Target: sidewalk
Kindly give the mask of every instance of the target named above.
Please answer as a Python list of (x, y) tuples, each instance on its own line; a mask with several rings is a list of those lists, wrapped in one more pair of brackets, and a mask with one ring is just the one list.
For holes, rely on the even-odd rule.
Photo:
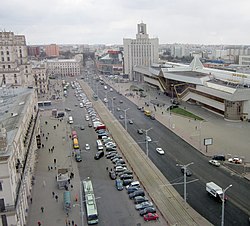
[[(43, 134), (42, 139), (43, 148), (37, 150), (37, 163), (35, 173), (35, 183), (32, 190), (32, 198), (28, 215), (28, 226), (33, 226), (38, 225), (38, 221), (40, 221), (42, 226), (57, 226), (68, 225), (65, 220), (70, 221), (70, 225), (72, 225), (72, 219), (77, 226), (81, 225), (79, 200), (80, 200), (80, 180), (77, 165), (71, 155), (72, 145), (69, 136), (71, 130), (65, 119), (61, 122), (57, 119), (51, 117), (51, 111), (45, 111), (41, 113), (40, 121), (41, 123), (41, 134)], [(74, 172), (74, 177), (71, 181), (72, 189), (69, 185), (69, 190), (71, 193), (71, 211), (68, 217), (64, 210), (63, 205), (63, 192), (66, 190), (58, 190), (56, 182), (57, 168), (68, 168), (70, 172)], [(51, 193), (54, 192), (58, 197), (58, 203)], [(54, 150), (53, 153), (48, 151), (54, 146)], [(43, 214), (41, 207), (45, 208)], [(54, 169), (47, 170), (50, 166)], [(56, 166), (54, 163), (54, 159), (56, 159)], [(75, 201), (77, 196), (78, 202)], [(55, 125), (57, 129), (53, 129)], [(48, 123), (44, 124), (46, 120)]]

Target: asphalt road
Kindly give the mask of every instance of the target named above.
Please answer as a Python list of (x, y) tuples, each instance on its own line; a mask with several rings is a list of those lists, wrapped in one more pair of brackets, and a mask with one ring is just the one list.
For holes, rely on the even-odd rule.
[[(69, 87), (69, 95), (62, 104), (58, 103), (58, 108), (71, 108), (72, 110), (69, 114), (73, 116), (74, 122), (72, 129), (77, 131), (79, 138), (79, 142), (81, 149), (81, 154), (83, 161), (78, 164), (79, 172), (82, 181), (88, 177), (90, 177), (93, 184), (99, 215), (99, 225), (106, 226), (123, 226), (132, 225), (138, 226), (145, 223), (143, 219), (136, 210), (132, 200), (129, 199), (126, 191), (117, 191), (115, 187), (115, 182), (109, 178), (106, 168), (108, 166), (109, 168), (113, 167), (112, 162), (104, 157), (99, 160), (94, 160), (94, 155), (97, 151), (96, 144), (97, 135), (93, 128), (88, 128), (88, 121), (85, 121), (85, 117), (86, 112), (85, 108), (76, 107), (75, 105), (80, 103), (74, 95), (74, 90)], [(162, 225), (160, 220), (157, 222), (148, 222), (149, 225)], [(91, 149), (88, 151), (84, 150), (85, 145), (86, 143), (90, 144)], [(85, 130), (80, 130), (80, 125), (84, 125)], [(86, 218), (84, 216), (85, 224), (87, 226)]]
[[(152, 140), (149, 144), (149, 156), (150, 158), (171, 183), (179, 183), (183, 181), (183, 176), (179, 168), (175, 164), (187, 164), (192, 162), (195, 163), (188, 168), (194, 173), (187, 181), (198, 179), (197, 181), (187, 184), (187, 201), (193, 208), (212, 223), (215, 225), (220, 225), (221, 221), (221, 204), (217, 202), (208, 195), (205, 189), (205, 183), (212, 181), (225, 188), (230, 184), (234, 185), (226, 193), (228, 197), (228, 200), (225, 206), (225, 225), (244, 225), (248, 224), (248, 218), (250, 211), (250, 182), (234, 174), (226, 168), (224, 166), (217, 168), (208, 164), (208, 159), (190, 145), (181, 139), (161, 124), (155, 120), (151, 120), (138, 110), (135, 104), (131, 102), (126, 98), (120, 95), (115, 91), (106, 93), (100, 84), (99, 86), (98, 95), (102, 100), (107, 96), (109, 100), (107, 105), (110, 110), (115, 109), (114, 114), (119, 122), (124, 126), (124, 119), (120, 121), (119, 116), (125, 114), (124, 111), (117, 111), (116, 108), (118, 107), (124, 110), (130, 108), (126, 112), (126, 119), (133, 119), (134, 123), (133, 125), (127, 124), (128, 131), (137, 143), (138, 142), (142, 149), (145, 151), (145, 135), (139, 135), (136, 129), (141, 128), (147, 130), (152, 128), (148, 133)], [(165, 156), (159, 156), (155, 150), (156, 147), (162, 147), (165, 151)], [(175, 189), (183, 196), (183, 185), (174, 185)], [(113, 100), (113, 107), (111, 99), (114, 97), (117, 99)], [(119, 101), (120, 99), (124, 100), (122, 104)], [(93, 84), (94, 90), (97, 86)]]

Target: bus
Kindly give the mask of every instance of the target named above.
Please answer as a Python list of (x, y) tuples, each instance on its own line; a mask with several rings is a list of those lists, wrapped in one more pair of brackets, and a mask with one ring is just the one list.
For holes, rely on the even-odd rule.
[(91, 180), (88, 178), (85, 180), (83, 180), (83, 184), (84, 202), (86, 207), (86, 211), (87, 221), (89, 225), (96, 224), (98, 223), (98, 216), (97, 207), (96, 203), (95, 198), (93, 187)]
[(73, 141), (73, 148), (75, 149), (79, 149), (80, 147), (79, 148), (79, 143), (77, 138), (74, 138)]

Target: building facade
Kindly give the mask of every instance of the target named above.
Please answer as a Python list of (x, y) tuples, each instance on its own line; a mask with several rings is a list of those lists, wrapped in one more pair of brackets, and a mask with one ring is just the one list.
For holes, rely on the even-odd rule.
[(58, 46), (55, 44), (49, 44), (51, 45), (47, 45), (45, 48), (45, 50), (46, 56), (51, 57), (58, 57), (59, 55), (59, 46)]
[(37, 94), (44, 94), (48, 93), (49, 82), (48, 77), (46, 71), (46, 69), (45, 64), (41, 64), (43, 63), (36, 65), (32, 66), (33, 85), (34, 88), (36, 88)]
[(70, 76), (79, 76), (81, 73), (81, 60), (77, 58), (73, 59), (63, 59), (47, 60), (46, 63), (47, 75), (50, 76), (50, 75), (55, 76), (63, 76), (61, 77)]
[(134, 68), (134, 73), (138, 74), (143, 81), (157, 87), (167, 95), (178, 100), (180, 103), (182, 101), (200, 105), (207, 109), (223, 116), (225, 120), (235, 121), (246, 120), (250, 120), (250, 75), (246, 74), (223, 70), (208, 68), (204, 67), (198, 57), (194, 55), (194, 58), (190, 65), (186, 65), (167, 62), (165, 65), (155, 65), (151, 67), (143, 67), (139, 66)]
[(240, 55), (239, 58), (239, 65), (246, 66), (250, 66), (250, 55)]
[(27, 225), (27, 216), (30, 203), (31, 192), (34, 181), (34, 168), (36, 161), (36, 151), (40, 146), (40, 127), (37, 104), (37, 95), (35, 89), (23, 88), (20, 87), (14, 90), (11, 88), (3, 88), (0, 92), (0, 97), (3, 102), (0, 102), (0, 110), (1, 114), (0, 119), (1, 126), (0, 131), (0, 225), (23, 226)]
[(159, 42), (158, 38), (149, 38), (149, 36), (146, 29), (146, 24), (142, 23), (141, 23), (137, 25), (137, 30), (136, 39), (123, 39), (124, 51), (124, 73), (129, 75), (129, 79), (132, 80), (137, 80), (136, 76), (133, 72), (133, 68), (136, 66), (149, 66), (153, 64), (154, 63), (158, 63), (159, 55), (158, 50), (159, 46)]
[(31, 67), (28, 61), (28, 55), (26, 43), (25, 36), (21, 35), (16, 35), (12, 32), (0, 32), (0, 86), (7, 85), (21, 86), (25, 86), (29, 85), (32, 81), (31, 71)]
[(97, 64), (98, 70), (103, 74), (122, 74), (123, 72), (123, 55), (121, 51), (115, 50), (108, 50), (105, 54), (98, 59)]

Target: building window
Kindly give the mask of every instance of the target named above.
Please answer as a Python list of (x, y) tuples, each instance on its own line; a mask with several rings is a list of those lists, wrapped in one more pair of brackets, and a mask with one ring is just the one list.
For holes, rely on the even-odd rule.
[(10, 61), (10, 57), (7, 57), (7, 61)]
[(9, 55), (9, 51), (5, 52), (8, 54), (6, 55)]

